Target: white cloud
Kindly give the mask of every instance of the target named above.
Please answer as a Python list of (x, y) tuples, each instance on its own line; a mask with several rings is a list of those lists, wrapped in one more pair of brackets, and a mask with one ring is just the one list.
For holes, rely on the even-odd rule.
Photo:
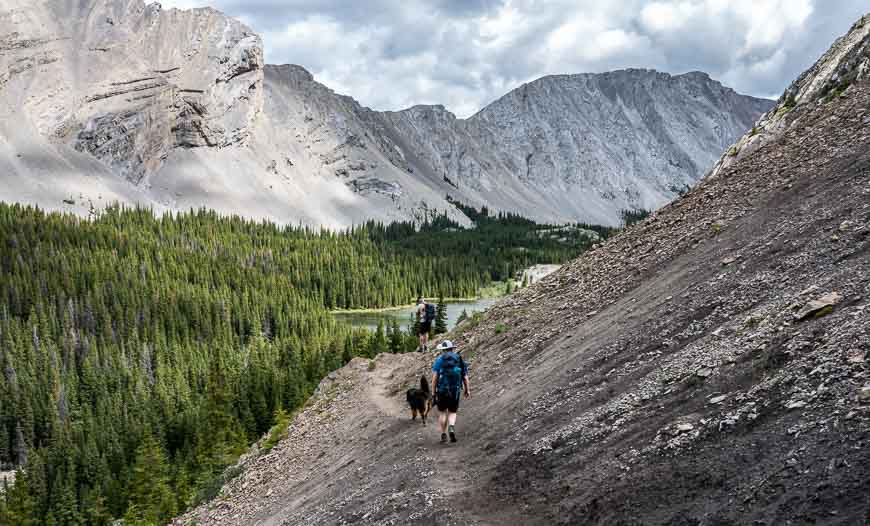
[(778, 93), (829, 46), (834, 37), (846, 31), (863, 9), (852, 0), (548, 0), (372, 0), (351, 3), (341, 0), (172, 0), (161, 2), (166, 7), (197, 7), (210, 4), (244, 20), (262, 34), (269, 63), (297, 63), (311, 70), (320, 81), (377, 109), (398, 109), (418, 103), (442, 103), (460, 116), (466, 116), (521, 83), (547, 74), (593, 72), (630, 67), (647, 67), (675, 73), (701, 69), (741, 92), (762, 95)]

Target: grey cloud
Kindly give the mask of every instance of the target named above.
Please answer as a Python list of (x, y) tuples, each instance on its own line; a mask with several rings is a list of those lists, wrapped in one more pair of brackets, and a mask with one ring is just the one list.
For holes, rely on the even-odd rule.
[[(758, 0), (752, 5), (759, 13), (746, 12), (748, 2), (734, 2), (730, 9), (720, 10), (722, 3), (709, 0), (628, 0), (617, 3), (606, 0), (373, 0), (352, 2), (335, 0), (164, 0), (164, 5), (210, 5), (247, 21), (265, 38), (268, 62), (297, 63), (309, 68), (320, 80), (376, 109), (396, 109), (416, 103), (441, 103), (464, 117), (520, 84), (546, 74), (595, 72), (632, 67), (654, 68), (676, 74), (693, 70), (704, 71), (738, 91), (759, 96), (775, 96), (825, 51), (867, 8), (851, 0)], [(805, 20), (797, 16), (801, 1), (812, 3), (812, 12)], [(644, 20), (644, 8), (659, 13)], [(660, 13), (677, 13), (671, 18)]]

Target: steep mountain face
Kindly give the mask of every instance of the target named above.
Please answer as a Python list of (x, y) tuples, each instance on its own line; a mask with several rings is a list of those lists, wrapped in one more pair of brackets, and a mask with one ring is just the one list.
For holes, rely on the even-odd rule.
[(606, 224), (618, 224), (620, 210), (657, 208), (700, 179), (729, 145), (772, 105), (770, 101), (743, 96), (698, 72), (675, 76), (648, 70), (628, 70), (599, 74), (548, 76), (517, 88), (467, 120), (458, 120), (441, 107), (420, 107), (385, 115), (404, 137), (412, 137), (421, 157), (434, 171), (455, 186), (454, 193), (466, 192), (495, 208), (525, 210), (531, 201), (539, 219), (559, 221), (577, 219)]
[(825, 85), (828, 71), (853, 80), (835, 96), (788, 104), (788, 114), (755, 150), (725, 156), (716, 172), (687, 194), (533, 286), (499, 302), (482, 320), (461, 326), (452, 336), (469, 362), (473, 397), (461, 402), (457, 444), (440, 445), (434, 428), (410, 421), (402, 391), (417, 384), (435, 357), (418, 355), (380, 356), (370, 365), (359, 359), (322, 382), (318, 395), (292, 423), (288, 438), (267, 454), (253, 454), (242, 463), (243, 473), (225, 487), (220, 497), (177, 521), (216, 524), (818, 524), (866, 524), (870, 518), (870, 448), (870, 187), (870, 83), (864, 76), (867, 16), (796, 85)]
[[(0, 170), (0, 200), (34, 202), (50, 209), (63, 209), (83, 214), (110, 202), (140, 202), (164, 211), (206, 207), (222, 212), (289, 223), (303, 222), (336, 226), (371, 218), (393, 219), (411, 217), (392, 204), (394, 199), (368, 199), (338, 178), (320, 176), (331, 159), (319, 159), (312, 165), (303, 154), (317, 138), (308, 135), (307, 120), (293, 121), (273, 82), (265, 83), (261, 39), (240, 23), (212, 9), (168, 10), (139, 0), (43, 1), (9, 0), (0, 9)], [(351, 103), (333, 96), (329, 116), (340, 115)], [(453, 209), (442, 199), (420, 191), (414, 197), (439, 202), (443, 209)], [(346, 132), (337, 120), (323, 123), (336, 137)], [(292, 171), (293, 159), (304, 161)]]
[(0, 163), (4, 179), (0, 200), (32, 202), (83, 214), (110, 201), (142, 202), (163, 211), (203, 207), (286, 223), (299, 221), (336, 226), (369, 219), (420, 219), (437, 209), (463, 221), (465, 217), (446, 201), (447, 194), (471, 204), (521, 213), (539, 220), (618, 224), (620, 209), (658, 207), (699, 178), (716, 158), (771, 102), (738, 95), (698, 72), (679, 76), (636, 70), (604, 74), (548, 77), (522, 86), (467, 120), (457, 119), (441, 106), (416, 107), (400, 112), (375, 112), (331, 91), (298, 66), (264, 66), (261, 39), (242, 24), (210, 9), (166, 10), (140, 0), (39, 1), (9, 0), (0, 9)]
[(259, 37), (241, 24), (210, 9), (165, 12), (156, 4), (145, 5), (141, 0), (105, 0), (90, 2), (36, 2), (9, 0), (0, 14), (0, 68), (2, 147), (0, 162), (6, 180), (0, 197), (7, 200), (42, 201), (58, 206), (62, 199), (86, 191), (96, 202), (97, 196), (128, 201), (140, 199), (146, 175), (157, 172), (176, 148), (244, 146), (262, 106), (262, 47)]

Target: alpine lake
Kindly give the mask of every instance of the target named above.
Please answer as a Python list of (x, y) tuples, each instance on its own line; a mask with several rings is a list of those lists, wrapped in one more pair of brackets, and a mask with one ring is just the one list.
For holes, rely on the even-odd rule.
[[(331, 314), (337, 319), (355, 327), (366, 328), (370, 330), (376, 330), (379, 322), (383, 321), (385, 327), (391, 325), (395, 319), (402, 329), (406, 329), (412, 324), (415, 311), (414, 305), (389, 309), (365, 311), (335, 311)], [(461, 314), (465, 311), (470, 316), (476, 312), (483, 312), (497, 302), (501, 298), (480, 298), (468, 300), (445, 301), (447, 308), (447, 316), (448, 330), (455, 327)]]

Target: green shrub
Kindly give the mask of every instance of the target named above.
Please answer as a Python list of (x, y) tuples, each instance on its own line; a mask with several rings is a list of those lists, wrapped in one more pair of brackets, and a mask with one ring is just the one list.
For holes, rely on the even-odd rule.
[(505, 325), (500, 323), (496, 325), (495, 330), (495, 334), (498, 335), (503, 333), (507, 330)]
[(287, 436), (289, 425), (291, 421), (291, 417), (280, 407), (275, 413), (274, 419), (275, 423), (270, 432), (269, 436), (262, 446), (262, 452), (265, 453), (271, 451), (278, 442)]

